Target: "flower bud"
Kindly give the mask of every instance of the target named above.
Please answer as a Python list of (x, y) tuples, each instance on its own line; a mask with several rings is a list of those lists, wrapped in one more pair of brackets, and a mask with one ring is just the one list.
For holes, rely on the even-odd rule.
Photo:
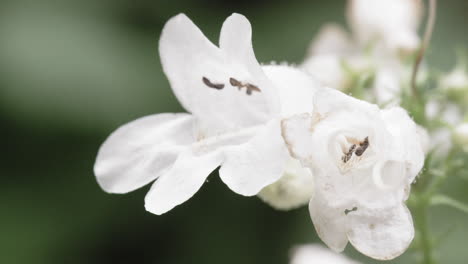
[(298, 160), (291, 158), (287, 163), (283, 176), (276, 182), (264, 188), (258, 195), (264, 202), (279, 210), (290, 210), (307, 204), (312, 197), (314, 192), (314, 179), (309, 169), (302, 166)]

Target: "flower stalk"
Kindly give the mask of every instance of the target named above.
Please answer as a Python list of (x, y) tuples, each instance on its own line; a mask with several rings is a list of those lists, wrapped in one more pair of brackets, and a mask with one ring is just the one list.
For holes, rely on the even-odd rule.
[(413, 95), (416, 99), (420, 98), (417, 86), (417, 77), (419, 69), (421, 63), (425, 53), (430, 43), (436, 19), (436, 13), (437, 5), (436, 0), (429, 0), (429, 13), (423, 40), (421, 47), (418, 52), (416, 56), (415, 62), (413, 68), (411, 80), (411, 87)]
[(416, 206), (413, 212), (415, 220), (415, 225), (418, 231), (420, 244), (419, 244), (422, 255), (421, 263), (426, 264), (437, 264), (434, 257), (433, 246), (433, 240), (429, 230), (428, 219), (428, 215), (429, 199), (424, 195), (420, 196), (422, 197), (418, 197)]

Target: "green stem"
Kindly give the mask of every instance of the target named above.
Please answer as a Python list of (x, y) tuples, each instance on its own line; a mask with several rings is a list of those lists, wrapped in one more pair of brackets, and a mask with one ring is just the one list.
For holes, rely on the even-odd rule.
[(414, 207), (415, 224), (418, 231), (419, 237), (420, 248), (422, 252), (422, 264), (435, 264), (436, 262), (434, 256), (433, 247), (433, 243), (432, 238), (430, 234), (428, 222), (428, 213), (429, 201), (425, 195), (417, 197), (417, 202), (415, 208)]

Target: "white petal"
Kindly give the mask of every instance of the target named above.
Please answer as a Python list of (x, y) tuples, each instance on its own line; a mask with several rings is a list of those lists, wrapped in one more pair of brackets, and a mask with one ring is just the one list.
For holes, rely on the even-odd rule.
[(347, 244), (348, 240), (346, 233), (346, 216), (344, 210), (328, 206), (326, 201), (318, 194), (309, 202), (309, 209), (310, 215), (317, 233), (324, 243), (333, 250), (337, 252), (343, 251)]
[(424, 163), (424, 152), (420, 135), (414, 122), (409, 116), (405, 110), (399, 107), (394, 107), (382, 111), (382, 117), (385, 121), (387, 130), (393, 135), (394, 140), (391, 154), (396, 158), (393, 159), (402, 159), (408, 163), (409, 167), (408, 183), (411, 183), (423, 167)]
[[(274, 86), (267, 79), (254, 59), (250, 41), (250, 26), (238, 15), (234, 15), (225, 22), (221, 35), (223, 39), (233, 38), (233, 34), (237, 34), (241, 41), (235, 46), (225, 44), (226, 50), (221, 49), (212, 44), (194, 24), (185, 15), (181, 14), (169, 20), (165, 26), (161, 35), (159, 50), (164, 71), (177, 97), (184, 107), (197, 117), (199, 133), (204, 137), (264, 123), (279, 111), (279, 107)], [(240, 88), (232, 84), (231, 77), (244, 86)], [(248, 94), (247, 84), (258, 89), (251, 90)]]
[(242, 15), (234, 13), (224, 21), (221, 31), (219, 43), (221, 49), (232, 59), (241, 62), (251, 72), (256, 75), (263, 75), (262, 69), (257, 60), (254, 53), (252, 43), (252, 31), (251, 26), (247, 18)]
[(348, 22), (361, 44), (366, 45), (376, 40), (383, 40), (388, 48), (395, 48), (414, 51), (418, 47), (419, 41), (417, 34), (417, 30), (421, 17), (421, 0), (383, 0), (379, 1), (369, 0), (350, 0), (348, 5), (347, 14), (348, 18)]
[(230, 189), (239, 194), (247, 196), (251, 196), (257, 194), (264, 187), (278, 180), (283, 174), (285, 163), (289, 156), (283, 140), (281, 136), (279, 120), (271, 120), (265, 127), (260, 129), (256, 135), (252, 139), (246, 143), (241, 145), (229, 147), (224, 150), (225, 155), (225, 159), (219, 171), (220, 176), (223, 181)]
[(342, 58), (335, 54), (321, 54), (309, 57), (300, 67), (315, 78), (326, 86), (329, 87), (340, 90), (344, 90), (347, 85), (347, 73), (344, 68), (342, 64)]
[(324, 25), (319, 31), (314, 39), (311, 44), (308, 51), (308, 57), (323, 54), (346, 55), (353, 51), (355, 47), (354, 48), (353, 42), (347, 31), (341, 26), (338, 24), (330, 23)]
[(314, 98), (314, 111), (318, 113), (323, 116), (326, 116), (328, 113), (342, 111), (361, 111), (363, 116), (371, 116), (376, 115), (379, 111), (377, 106), (355, 98), (347, 95), (339, 91), (329, 88), (325, 88), (320, 90), (315, 93)]
[(147, 211), (155, 214), (160, 215), (168, 211), (192, 197), (200, 188), (210, 173), (214, 171), (222, 162), (222, 154), (218, 151), (211, 152), (203, 155), (198, 156), (189, 149), (180, 154), (173, 166), (155, 182), (148, 193), (145, 198), (145, 207)]
[(112, 193), (126, 193), (141, 187), (155, 179), (173, 164), (182, 148), (187, 145), (191, 144), (194, 140), (193, 135), (193, 117), (187, 114), (158, 114), (141, 118), (122, 126), (111, 134), (101, 147), (98, 154), (94, 167), (94, 171), (98, 182), (105, 191)]
[(375, 183), (380, 189), (389, 190), (395, 190), (408, 184), (407, 174), (406, 169), (406, 165), (404, 161), (384, 160), (386, 161), (380, 161), (373, 167), (373, 171), (372, 175)]
[(434, 151), (434, 153), (440, 156), (446, 156), (450, 150), (453, 146), (452, 139), (451, 141), (452, 136), (452, 132), (447, 128), (440, 128), (431, 132), (430, 137), (430, 149)]
[(281, 111), (281, 116), (286, 117), (295, 114), (311, 112), (313, 111), (313, 103), (314, 93), (321, 88), (322, 85), (305, 72), (289, 66), (271, 65), (262, 67), (268, 77), (278, 89), (280, 99)]
[(281, 127), (282, 125), (282, 134), (291, 156), (299, 160), (304, 164), (310, 167), (313, 167), (312, 161), (314, 153), (314, 143), (312, 138), (311, 133), (316, 122), (318, 122), (318, 119), (314, 119), (309, 113), (303, 113), (305, 114), (296, 115), (286, 119), (282, 120)]
[(374, 85), (374, 90), (377, 101), (377, 103), (385, 105), (394, 104), (399, 104), (400, 98), (401, 89), (400, 84), (400, 77), (398, 73), (394, 70), (387, 68), (380, 68), (376, 73)]
[(357, 264), (359, 263), (348, 258), (343, 254), (338, 254), (328, 249), (318, 245), (314, 244), (307, 244), (309, 245), (304, 245), (294, 248), (290, 264)]
[(402, 254), (409, 246), (414, 237), (414, 229), (411, 214), (404, 204), (392, 208), (370, 209), (360, 207), (355, 211), (347, 214), (349, 230), (348, 236), (349, 240), (358, 251), (370, 257), (381, 260), (387, 260), (395, 258)]

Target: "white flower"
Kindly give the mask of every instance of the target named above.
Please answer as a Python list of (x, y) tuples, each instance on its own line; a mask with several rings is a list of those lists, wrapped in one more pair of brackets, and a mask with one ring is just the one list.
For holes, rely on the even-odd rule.
[(429, 100), (426, 104), (425, 113), (428, 118), (433, 120), (436, 119), (440, 119), (444, 122), (453, 126), (459, 123), (463, 119), (463, 115), (460, 108), (456, 104), (448, 102), (447, 103), (443, 103), (437, 100)]
[(364, 46), (371, 44), (373, 41), (375, 45), (383, 45), (385, 49), (397, 51), (414, 51), (419, 47), (420, 41), (417, 31), (422, 15), (422, 0), (416, 0), (349, 0), (347, 11), (348, 22), (359, 43)]
[(304, 245), (293, 248), (290, 264), (359, 264), (359, 262), (354, 261), (346, 257), (345, 255), (336, 253), (328, 249), (318, 245), (312, 244), (307, 244), (309, 245)]
[(319, 32), (311, 44), (309, 49), (308, 56), (300, 67), (315, 78), (325, 85), (348, 93), (356, 83), (353, 83), (353, 78), (360, 76), (369, 76), (374, 75), (374, 81), (370, 87), (363, 88), (372, 88), (372, 92), (365, 95), (373, 95), (376, 102), (380, 104), (399, 104), (398, 100), (401, 90), (401, 82), (407, 70), (397, 58), (391, 54), (375, 49), (370, 53), (360, 49), (358, 44), (354, 43), (351, 37), (343, 28), (338, 25), (332, 24), (326, 24)]
[(396, 105), (400, 103), (399, 101), (401, 90), (401, 86), (400, 84), (401, 80), (401, 76), (398, 71), (398, 67), (382, 67), (376, 71), (374, 84), (373, 89), (376, 100), (376, 102), (381, 104), (388, 105)]
[(351, 54), (355, 52), (356, 48), (352, 39), (349, 33), (345, 30), (338, 24), (330, 23), (323, 25), (312, 42), (309, 48), (307, 56), (312, 56), (320, 54)]
[(452, 141), (452, 132), (450, 128), (451, 127), (455, 126), (461, 122), (463, 118), (462, 110), (456, 104), (448, 102), (443, 103), (440, 101), (432, 99), (426, 103), (425, 114), (428, 119), (434, 121), (442, 122), (446, 124), (446, 126), (440, 127), (434, 130), (429, 132), (429, 138), (430, 138), (428, 146), (429, 150), (440, 156), (445, 156), (450, 150), (453, 146)]
[(468, 104), (468, 74), (464, 65), (460, 64), (460, 65), (456, 67), (449, 73), (441, 77), (439, 84), (442, 89), (450, 96), (453, 101), (458, 102), (464, 105)]
[(440, 81), (440, 85), (443, 89), (452, 90), (467, 90), (468, 88), (468, 75), (464, 69), (459, 68), (455, 68), (448, 74), (444, 76), (443, 77)]
[(420, 0), (349, 0), (347, 11), (348, 23), (351, 27), (353, 34), (350, 34), (340, 26), (335, 24), (327, 24), (323, 26), (311, 44), (306, 58), (301, 67), (310, 74), (327, 86), (346, 92), (351, 92), (358, 85), (363, 85), (355, 82), (364, 76), (373, 76), (373, 83), (369, 83), (369, 87), (361, 87), (372, 89), (372, 93), (363, 94), (365, 98), (382, 105), (398, 105), (403, 82), (408, 83), (411, 77), (407, 72), (411, 72), (401, 59), (401, 55), (407, 55), (417, 49), (420, 41), (416, 31), (421, 17), (420, 13), (422, 4)]
[(454, 130), (453, 135), (453, 139), (456, 144), (461, 147), (461, 148), (464, 152), (468, 152), (468, 123), (461, 123), (463, 124), (459, 124)]
[[(210, 173), (220, 166), (219, 174), (224, 183), (236, 193), (247, 196), (255, 195), (266, 186), (275, 182), (282, 176), (286, 161), (291, 160), (281, 136), (280, 121), (282, 114), (310, 111), (315, 84), (298, 71), (287, 67), (274, 66), (261, 68), (254, 55), (251, 42), (251, 28), (247, 19), (235, 13), (224, 22), (220, 36), (220, 47), (213, 45), (186, 15), (180, 14), (169, 20), (162, 31), (159, 48), (163, 69), (178, 100), (189, 113), (171, 114), (158, 114), (138, 119), (119, 128), (104, 142), (99, 151), (94, 169), (99, 184), (106, 191), (112, 193), (127, 193), (155, 181), (145, 199), (145, 209), (156, 214), (161, 214), (186, 201), (198, 191)], [(266, 72), (273, 76), (267, 77)]]
[(309, 208), (312, 220), (319, 236), (329, 247), (338, 252), (344, 249), (349, 240), (357, 250), (364, 254), (377, 259), (392, 259), (404, 252), (414, 237), (414, 229), (411, 215), (404, 202), (408, 197), (410, 185), (423, 166), (424, 158), (423, 146), (415, 124), (405, 111), (398, 107), (382, 110), (376, 106), (350, 97), (336, 90), (325, 89), (315, 94), (314, 111), (310, 114), (297, 115), (282, 122), (283, 134), (291, 154), (312, 170), (316, 186), (314, 198), (310, 201)]
[(319, 81), (325, 85), (340, 90), (344, 90), (348, 87), (350, 80), (349, 74), (344, 67), (344, 63), (350, 66), (357, 73), (366, 71), (372, 67), (368, 59), (360, 52), (349, 34), (340, 25), (334, 24), (325, 24), (321, 29), (310, 45), (306, 59), (300, 67)]

